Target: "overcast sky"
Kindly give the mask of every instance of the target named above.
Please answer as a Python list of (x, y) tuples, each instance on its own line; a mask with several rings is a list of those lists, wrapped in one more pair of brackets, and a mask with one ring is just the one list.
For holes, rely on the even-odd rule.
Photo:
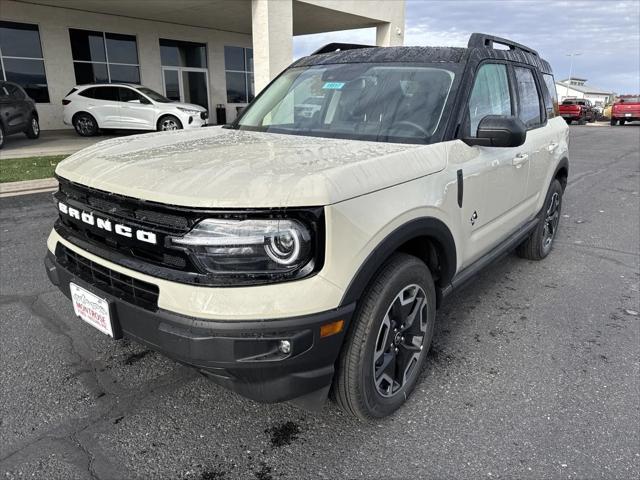
[[(534, 48), (551, 63), (557, 80), (565, 78), (569, 75), (570, 61), (569, 53), (582, 53), (574, 57), (573, 76), (589, 79), (588, 84), (619, 93), (640, 93), (640, 0), (406, 0), (405, 45), (466, 46), (470, 32), (481, 32), (505, 37)], [(364, 29), (294, 37), (294, 54), (296, 58), (310, 53), (323, 44), (334, 41), (375, 44), (375, 29)]]

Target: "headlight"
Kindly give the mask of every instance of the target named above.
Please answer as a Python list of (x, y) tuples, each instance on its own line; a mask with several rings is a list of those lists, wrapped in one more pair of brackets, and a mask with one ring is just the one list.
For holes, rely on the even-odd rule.
[(314, 271), (314, 244), (317, 240), (313, 232), (300, 221), (293, 219), (204, 219), (183, 237), (169, 237), (170, 246), (185, 249), (192, 257), (202, 270), (212, 275), (243, 276), (250, 278), (299, 277)]
[(181, 107), (175, 107), (179, 110), (185, 113), (192, 115), (200, 114), (201, 113), (200, 110), (193, 109)]

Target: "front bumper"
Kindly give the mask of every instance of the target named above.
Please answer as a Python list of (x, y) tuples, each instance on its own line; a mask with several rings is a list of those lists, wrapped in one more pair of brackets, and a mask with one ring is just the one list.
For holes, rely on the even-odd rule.
[[(45, 259), (45, 267), (51, 282), (70, 298), (69, 283), (72, 281), (106, 299), (112, 306), (115, 329), (127, 337), (180, 362), (194, 367), (217, 383), (253, 400), (270, 403), (296, 399), (305, 406), (315, 406), (326, 398), (333, 376), (335, 363), (355, 307), (353, 304), (330, 311), (298, 317), (271, 320), (267, 319), (222, 321), (183, 316), (160, 308), (154, 311), (139, 307), (103, 290), (79, 278), (63, 266), (50, 250)], [(320, 326), (336, 320), (344, 320), (344, 327), (340, 333), (324, 338), (320, 338)], [(278, 349), (280, 340), (289, 340), (292, 346), (290, 354), (283, 354)]]

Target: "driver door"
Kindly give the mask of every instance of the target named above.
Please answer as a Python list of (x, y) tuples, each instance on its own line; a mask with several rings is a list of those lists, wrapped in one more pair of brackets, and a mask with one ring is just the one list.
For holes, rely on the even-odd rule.
[(119, 87), (120, 112), (122, 128), (135, 129), (155, 129), (155, 118), (156, 114), (155, 107), (151, 102), (133, 89), (124, 87)]

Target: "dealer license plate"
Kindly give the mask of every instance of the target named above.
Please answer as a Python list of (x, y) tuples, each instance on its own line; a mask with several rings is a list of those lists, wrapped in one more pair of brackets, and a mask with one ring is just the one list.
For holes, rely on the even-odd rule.
[(630, 113), (625, 113), (625, 117), (630, 117), (633, 115)]
[(112, 324), (110, 316), (108, 300), (103, 299), (89, 291), (73, 283), (70, 283), (70, 289), (73, 306), (76, 315), (89, 324), (93, 326), (102, 332), (112, 337), (114, 336)]

